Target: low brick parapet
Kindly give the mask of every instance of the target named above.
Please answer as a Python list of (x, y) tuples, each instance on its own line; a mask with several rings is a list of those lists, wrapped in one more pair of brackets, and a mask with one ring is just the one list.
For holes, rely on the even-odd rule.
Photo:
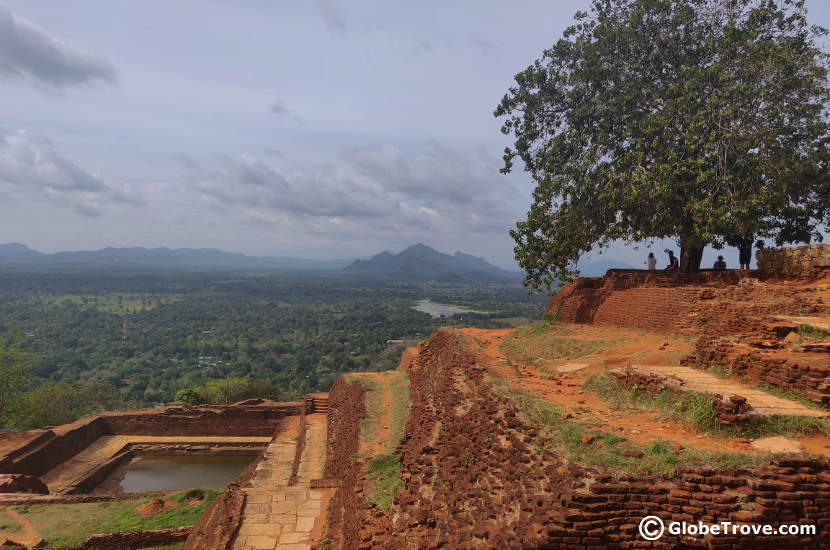
[(830, 245), (822, 244), (814, 244), (795, 247), (789, 247), (759, 250), (756, 254), (759, 270), (763, 273), (770, 275), (782, 277), (815, 277), (830, 274)]

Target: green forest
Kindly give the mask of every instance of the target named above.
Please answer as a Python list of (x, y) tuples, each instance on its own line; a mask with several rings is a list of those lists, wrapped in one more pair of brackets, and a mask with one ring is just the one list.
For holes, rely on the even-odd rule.
[[(403, 348), (427, 337), (439, 327), (447, 325), (497, 328), (531, 322), (543, 314), (544, 297), (530, 295), (520, 285), (476, 284), (403, 283), (348, 277), (338, 274), (256, 274), (157, 272), (20, 273), (0, 272), (0, 338), (4, 360), (0, 392), (1, 419), (7, 428), (22, 429), (57, 424), (105, 409), (130, 408), (180, 400), (190, 403), (228, 403), (251, 397), (291, 400), (311, 391), (326, 391), (339, 372), (388, 370), (397, 367)], [(435, 318), (413, 309), (415, 300), (427, 299), (486, 312)]]

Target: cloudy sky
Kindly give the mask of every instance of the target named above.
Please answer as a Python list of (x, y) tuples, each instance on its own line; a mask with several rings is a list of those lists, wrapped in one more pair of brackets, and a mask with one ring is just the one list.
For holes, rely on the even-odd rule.
[[(511, 267), (513, 245), (507, 232), (528, 208), (532, 186), (524, 172), (500, 176), (501, 152), (508, 142), (492, 112), (514, 77), (557, 39), (587, 0), (423, 2), (319, 0), (298, 2), (246, 1), (0, 0), (0, 242), (22, 242), (42, 252), (112, 246), (210, 247), (253, 254), (330, 258), (361, 256), (422, 241), (448, 253), (459, 249)], [(830, 9), (819, 0), (807, 0), (813, 22), (830, 27)], [(609, 255), (633, 263), (638, 255), (616, 247)]]

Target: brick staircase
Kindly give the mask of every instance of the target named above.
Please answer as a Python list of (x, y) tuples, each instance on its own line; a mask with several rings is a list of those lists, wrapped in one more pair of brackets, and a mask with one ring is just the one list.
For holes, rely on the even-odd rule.
[(315, 393), (313, 394), (307, 394), (304, 399), (305, 410), (306, 414), (312, 414), (319, 413), (324, 414), (328, 413), (329, 393)]

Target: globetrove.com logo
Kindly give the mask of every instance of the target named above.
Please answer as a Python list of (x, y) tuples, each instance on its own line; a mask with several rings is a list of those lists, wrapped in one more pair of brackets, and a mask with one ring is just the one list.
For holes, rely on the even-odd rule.
[(710, 536), (729, 535), (752, 536), (800, 536), (816, 534), (816, 526), (812, 524), (802, 524), (782, 525), (735, 523), (727, 521), (711, 524), (700, 522), (671, 521), (666, 525), (659, 517), (651, 515), (643, 518), (639, 525), (640, 536), (647, 541), (656, 541), (666, 534), (678, 536)]

